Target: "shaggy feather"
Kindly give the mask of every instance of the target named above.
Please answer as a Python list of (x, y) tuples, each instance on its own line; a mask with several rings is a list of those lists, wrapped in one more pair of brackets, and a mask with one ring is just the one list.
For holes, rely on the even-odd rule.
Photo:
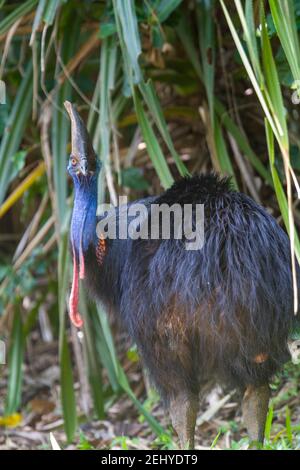
[[(97, 262), (95, 251), (97, 242), (91, 236), (91, 230), (96, 224), (95, 215), (90, 214), (87, 218), (89, 241), (83, 240), (86, 271), (86, 284), (92, 295), (96, 297), (118, 316), (137, 345), (144, 362), (163, 398), (168, 401), (181, 389), (197, 394), (203, 383), (213, 380), (241, 388), (267, 383), (272, 375), (288, 359), (287, 340), (295, 319), (293, 312), (293, 295), (289, 241), (287, 236), (270, 214), (246, 195), (233, 190), (228, 179), (219, 179), (215, 174), (182, 179), (160, 196), (142, 201), (148, 205), (150, 222), (152, 204), (204, 204), (205, 224), (205, 243), (201, 250), (187, 251), (183, 240), (107, 240), (105, 256), (100, 267)], [(256, 357), (265, 357), (265, 361), (256, 361)]]

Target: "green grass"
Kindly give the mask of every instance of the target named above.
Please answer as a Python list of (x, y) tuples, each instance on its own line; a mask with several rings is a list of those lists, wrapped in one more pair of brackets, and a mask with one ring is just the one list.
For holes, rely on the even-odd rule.
[[(62, 104), (66, 98), (76, 102), (87, 121), (95, 147), (105, 166), (106, 172), (101, 174), (99, 203), (126, 191), (131, 198), (154, 193), (170, 186), (176, 178), (204, 169), (212, 169), (231, 176), (235, 185), (272, 209), (275, 216), (281, 219), (291, 239), (292, 260), (300, 259), (300, 245), (297, 232), (300, 216), (295, 200), (300, 166), (299, 111), (291, 101), (292, 93), (299, 88), (300, 69), (298, 28), (300, 23), (299, 0), (288, 0), (284, 2), (249, 0), (190, 2), (190, 10), (181, 0), (136, 2), (132, 0), (64, 1), (26, 0), (0, 3), (1, 79), (6, 82), (7, 104), (0, 106), (0, 211), (5, 231), (12, 230), (20, 241), (21, 232), (25, 235), (13, 258), (17, 244), (10, 244), (0, 254), (1, 319), (8, 327), (5, 338), (10, 337), (6, 412), (13, 412), (19, 408), (23, 382), (22, 369), (27, 338), (38, 325), (38, 308), (45, 304), (53, 336), (59, 339), (60, 387), (65, 430), (68, 440), (72, 442), (78, 430), (78, 410), (75, 403), (74, 382), (77, 378), (66, 315), (66, 299), (70, 283), (70, 262), (67, 243), (72, 198), (65, 169), (70, 140), (69, 123)], [(83, 298), (81, 309), (85, 317), (84, 342), (80, 346), (93, 404), (86, 417), (102, 418), (110, 405), (121, 395), (129, 397), (157, 437), (160, 446), (172, 446), (172, 439), (151, 415), (152, 403), (150, 396), (144, 403), (137, 399), (116, 352), (115, 339), (106, 316)], [(286, 429), (274, 435), (272, 426), (269, 446), (298, 446), (300, 436), (286, 416)], [(21, 183), (43, 159), (45, 163), (42, 177), (32, 177), (24, 189)], [(30, 297), (32, 311), (28, 313), (19, 299)], [(15, 189), (18, 195), (8, 204), (4, 204)], [(138, 144), (146, 146), (146, 156), (139, 152)], [(290, 159), (291, 149), (295, 150), (296, 159)], [(211, 445), (218, 446), (219, 435)], [(56, 300), (49, 304), (48, 295)], [(187, 130), (178, 137), (185, 125)], [(31, 225), (30, 237), (26, 230)]]

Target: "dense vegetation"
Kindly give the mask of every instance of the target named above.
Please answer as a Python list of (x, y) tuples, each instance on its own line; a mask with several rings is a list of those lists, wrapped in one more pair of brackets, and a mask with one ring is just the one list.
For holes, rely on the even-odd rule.
[[(146, 386), (142, 385), (137, 353), (101, 310), (81, 296), (81, 310), (85, 315), (85, 325), (82, 336), (71, 329), (66, 314), (66, 299), (70, 284), (70, 258), (68, 248), (68, 231), (72, 201), (72, 195), (66, 172), (66, 161), (70, 146), (70, 127), (63, 103), (67, 99), (76, 102), (81, 113), (86, 119), (97, 151), (104, 165), (100, 180), (100, 199), (116, 202), (118, 194), (128, 194), (131, 199), (161, 191), (181, 175), (212, 169), (231, 176), (236, 187), (264, 205), (290, 233), (292, 260), (300, 259), (300, 247), (297, 230), (300, 224), (299, 200), (300, 142), (299, 135), (300, 51), (298, 34), (300, 27), (300, 0), (250, 0), (135, 0), (38, 0), (12, 1), (0, 0), (0, 74), (2, 97), (0, 108), (0, 338), (8, 344), (8, 365), (0, 367), (0, 414), (5, 425), (18, 411), (26, 415), (32, 394), (26, 374), (36, 376), (40, 368), (33, 366), (45, 344), (55, 345), (50, 354), (58, 357), (60, 376), (59, 389), (66, 440), (87, 448), (93, 445), (77, 430), (93, 419), (106, 420), (114, 404), (124, 402), (133, 416), (129, 421), (142, 423), (143, 441), (129, 441), (133, 447), (174, 445), (163, 415), (156, 411), (158, 397)], [(269, 414), (266, 448), (300, 448), (300, 418), (297, 380), (299, 376), (298, 368), (288, 365), (280, 382), (273, 384), (278, 393)], [(235, 406), (228, 408), (221, 423), (202, 429), (198, 442), (204, 445), (240, 447), (243, 443), (242, 436), (232, 425)], [(202, 421), (207, 423), (232, 396), (227, 394), (206, 417)], [(105, 444), (127, 447), (126, 437)], [(229, 443), (222, 438), (229, 433), (234, 436)], [(206, 431), (210, 440), (201, 442)], [(132, 409), (139, 411), (139, 420)]]

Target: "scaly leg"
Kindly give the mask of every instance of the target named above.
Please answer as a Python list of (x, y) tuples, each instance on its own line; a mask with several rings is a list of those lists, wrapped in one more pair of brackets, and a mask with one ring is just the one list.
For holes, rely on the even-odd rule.
[(270, 394), (269, 385), (264, 385), (259, 387), (248, 386), (245, 392), (242, 405), (243, 419), (245, 426), (247, 429), (250, 440), (258, 442), (263, 443), (264, 437), (264, 433), (266, 418), (267, 417)]
[(179, 438), (180, 444), (181, 449), (194, 449), (194, 437), (197, 413), (198, 411), (198, 398), (187, 393), (182, 393), (170, 401), (169, 408), (172, 424)]

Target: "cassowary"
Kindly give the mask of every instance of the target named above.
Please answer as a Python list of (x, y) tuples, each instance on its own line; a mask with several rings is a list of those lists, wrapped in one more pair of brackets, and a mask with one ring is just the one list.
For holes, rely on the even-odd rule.
[[(97, 231), (97, 181), (101, 165), (95, 154), (85, 126), (78, 113), (71, 103), (66, 102), (65, 106), (71, 119), (72, 147), (68, 168), (75, 187), (75, 196), (71, 227), (71, 245), (73, 257), (73, 279), (69, 309), (72, 322), (79, 327), (83, 324), (78, 309), (79, 278), (84, 279), (90, 294), (119, 317), (137, 346), (142, 359), (170, 414), (173, 426), (178, 434), (181, 446), (193, 448), (196, 418), (199, 398), (210, 384), (218, 383), (237, 388), (244, 393), (242, 406), (244, 422), (252, 441), (262, 441), (269, 399), (269, 379), (289, 357), (287, 343), (295, 317), (293, 311), (293, 293), (289, 239), (272, 216), (250, 198), (232, 188), (228, 179), (222, 179), (213, 174), (181, 179), (159, 196), (142, 200), (150, 221), (152, 204), (204, 205), (204, 245), (198, 250), (186, 250), (185, 240), (176, 238), (162, 239), (103, 238)], [(118, 223), (121, 211), (115, 207), (114, 212)]]

